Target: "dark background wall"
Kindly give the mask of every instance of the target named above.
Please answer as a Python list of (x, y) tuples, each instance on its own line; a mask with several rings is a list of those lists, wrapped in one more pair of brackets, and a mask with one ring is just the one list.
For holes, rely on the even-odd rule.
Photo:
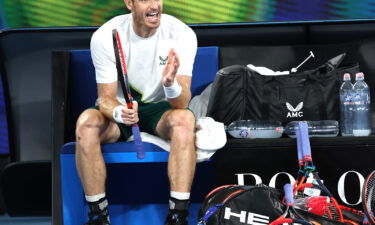
[[(45, 189), (46, 185), (52, 186), (52, 179), (48, 173), (30, 172), (32, 168), (53, 169), (53, 206), (53, 217), (57, 225), (60, 220), (59, 188), (59, 149), (64, 140), (53, 137), (54, 123), (59, 123), (62, 118), (53, 118), (52, 79), (52, 62), (51, 55), (53, 50), (81, 49), (88, 48), (91, 35), (98, 27), (35, 28), (13, 29), (9, 27), (100, 25), (113, 16), (125, 12), (123, 1), (113, 0), (106, 1), (106, 12), (101, 15), (95, 13), (97, 9), (85, 6), (96, 1), (76, 0), (55, 1), (50, 5), (54, 10), (36, 6), (33, 1), (1, 0), (0, 5), (0, 29), (5, 26), (11, 29), (0, 30), (0, 71), (4, 94), (0, 93), (0, 172), (6, 164), (8, 171), (19, 171), (21, 180), (29, 176), (46, 182), (36, 182), (30, 185), (43, 185), (43, 188), (35, 186), (46, 205), (39, 213), (51, 214), (51, 194)], [(350, 1), (325, 1), (321, 0), (312, 2), (272, 0), (262, 2), (243, 0), (233, 8), (227, 5), (226, 15), (212, 9), (211, 16), (199, 17), (199, 14), (192, 12), (197, 8), (185, 6), (186, 11), (177, 10), (182, 1), (167, 1), (166, 11), (189, 23), (197, 34), (200, 46), (216, 45), (220, 47), (220, 67), (236, 64), (257, 64), (279, 70), (289, 69), (299, 64), (312, 48), (318, 59), (309, 62), (305, 68), (316, 66), (343, 50), (350, 51), (346, 61), (360, 61), (370, 85), (374, 87), (374, 67), (368, 60), (372, 54), (373, 44), (368, 39), (375, 36), (375, 21), (370, 19), (343, 21), (272, 22), (268, 23), (241, 23), (245, 21), (281, 21), (315, 19), (364, 18), (374, 17), (375, 7), (372, 1), (361, 1), (361, 3)], [(84, 5), (79, 9), (91, 11), (87, 14), (80, 11), (75, 11), (68, 8), (80, 1)], [(212, 6), (206, 1), (198, 1), (203, 3), (202, 10)], [(58, 8), (67, 13), (56, 19)], [(218, 10), (223, 8), (221, 4), (228, 1), (218, 1)], [(25, 202), (18, 202), (9, 198), (14, 204), (25, 205)], [(37, 9), (39, 13), (29, 14), (31, 9)], [(33, 167), (24, 167), (24, 163), (31, 163)], [(23, 172), (18, 168), (26, 168), (30, 173)], [(217, 24), (226, 22), (237, 22), (230, 24)], [(193, 5), (194, 0), (185, 2)], [(46, 1), (44, 7), (51, 3)], [(2, 207), (0, 197), (0, 213)], [(365, 41), (369, 46), (362, 45)], [(215, 24), (200, 24), (210, 22)], [(358, 49), (368, 49), (362, 52)]]
[[(52, 101), (52, 62), (51, 55), (53, 50), (81, 49), (89, 47), (89, 40), (96, 27), (86, 27), (84, 28), (61, 28), (15, 29), (3, 30), (0, 34), (0, 55), (2, 59), (0, 63), (2, 78), (5, 88), (10, 138), (10, 149), (12, 153), (14, 162), (28, 162), (36, 160), (52, 160), (53, 164), (54, 192), (59, 186), (59, 150), (64, 140), (52, 136), (54, 125), (65, 118), (53, 118)], [(304, 59), (310, 50), (316, 51), (316, 58), (302, 69), (318, 65), (339, 53), (344, 49), (349, 51), (347, 61), (359, 61), (362, 65), (370, 65), (362, 54), (357, 53), (363, 43), (372, 44), (366, 40), (375, 35), (375, 21), (363, 21), (315, 22), (251, 24), (231, 25), (192, 26), (198, 37), (198, 46), (206, 46), (215, 45), (220, 47), (220, 67), (236, 64), (246, 64), (251, 63), (270, 67), (276, 70), (295, 67)], [(53, 194), (55, 215), (58, 219), (60, 201), (58, 192)], [(364, 71), (372, 86), (373, 68), (366, 66)], [(36, 179), (47, 179), (44, 177), (36, 177)], [(375, 48), (369, 47), (370, 52)], [(353, 45), (357, 47), (348, 48)]]
[[(42, 164), (34, 162), (42, 160), (49, 163), (43, 163), (42, 167), (48, 169), (53, 167), (53, 197), (47, 192), (39, 193), (48, 205), (42, 213), (51, 212), (50, 200), (53, 199), (53, 216), (54, 224), (58, 224), (61, 220), (61, 205), (59, 193), (59, 150), (64, 140), (52, 136), (54, 125), (60, 118), (54, 118), (53, 111), (52, 60), (51, 56), (53, 50), (84, 49), (89, 48), (89, 40), (97, 27), (63, 27), (59, 28), (37, 28), (5, 29), (0, 32), (0, 73), (4, 88), (4, 101), (0, 91), (0, 152), (6, 153), (2, 160), (4, 165), (9, 162), (8, 151), (9, 149), (12, 163), (31, 163), (37, 167)], [(191, 26), (198, 35), (199, 46), (206, 46), (215, 45), (220, 47), (220, 67), (236, 64), (246, 64), (250, 63), (269, 67), (275, 70), (285, 70), (298, 65), (308, 54), (312, 48), (317, 56), (315, 60), (309, 62), (303, 69), (316, 66), (342, 51), (349, 51), (347, 62), (358, 61), (362, 64), (369, 83), (374, 88), (374, 67), (367, 61), (373, 54), (373, 42), (367, 40), (375, 36), (375, 21), (368, 19), (348, 21), (326, 21), (288, 22), (221, 24), (196, 24)], [(298, 1), (268, 1), (268, 5), (257, 4), (258, 10), (250, 11), (253, 17), (247, 17), (242, 20), (221, 20), (221, 22), (242, 22), (246, 20), (280, 20), (321, 18), (322, 8), (315, 5), (306, 6)], [(339, 10), (332, 6), (333, 0), (327, 7), (333, 10), (323, 18), (331, 18), (358, 17), (360, 11), (364, 12), (361, 16), (371, 16), (374, 11), (373, 4), (368, 3), (361, 5), (345, 2), (346, 6), (353, 11)], [(26, 167), (29, 173), (22, 172), (17, 166), (18, 173), (16, 177), (20, 180), (32, 176), (36, 180), (43, 180), (42, 187), (52, 185), (52, 177), (45, 177), (45, 173), (30, 172), (32, 167)], [(12, 4), (19, 1), (9, 1), (3, 0), (2, 3)], [(7, 16), (6, 25), (14, 21)], [(211, 17), (212, 21), (220, 22), (217, 18)], [(323, 4), (321, 0), (315, 2), (319, 5)], [(46, 190), (36, 186), (35, 190)], [(34, 26), (29, 19), (29, 26)], [(123, 12), (117, 9), (116, 14)], [(6, 18), (3, 13), (0, 18)], [(47, 18), (51, 15), (42, 15)], [(197, 17), (195, 21), (201, 21)], [(9, 131), (9, 140), (7, 135)]]

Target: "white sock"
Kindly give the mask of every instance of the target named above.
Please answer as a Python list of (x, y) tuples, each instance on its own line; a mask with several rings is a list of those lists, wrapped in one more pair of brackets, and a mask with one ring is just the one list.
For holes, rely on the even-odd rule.
[(190, 192), (177, 192), (171, 191), (170, 193), (170, 197), (180, 200), (188, 200), (190, 197)]
[(89, 202), (95, 202), (105, 197), (105, 195), (106, 197), (105, 192), (101, 193), (96, 195), (90, 196), (85, 195), (86, 201)]

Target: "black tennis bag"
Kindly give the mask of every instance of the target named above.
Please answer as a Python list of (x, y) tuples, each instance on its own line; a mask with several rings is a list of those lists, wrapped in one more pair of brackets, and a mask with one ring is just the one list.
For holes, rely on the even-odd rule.
[[(263, 184), (257, 185), (227, 185), (221, 186), (211, 191), (206, 197), (200, 208), (198, 218), (198, 225), (239, 225), (250, 224), (257, 225), (268, 224), (278, 218), (286, 210), (286, 206), (282, 203), (283, 195), (282, 191), (267, 186)], [(296, 209), (305, 220), (317, 222), (322, 225), (330, 225), (334, 224), (339, 225), (344, 225), (344, 223), (330, 220), (308, 212)]]
[(239, 185), (225, 185), (215, 189), (208, 194), (200, 208), (198, 219), (199, 223), (197, 224), (218, 225), (232, 225), (255, 224), (261, 225), (262, 224), (267, 224), (277, 218), (282, 214), (284, 207), (282, 202), (283, 194), (281, 191), (264, 185), (245, 186)]
[(344, 73), (348, 72), (353, 75), (360, 70), (358, 64), (353, 64), (346, 66), (339, 66), (346, 54), (342, 54), (329, 60), (323, 65), (315, 69), (283, 75), (262, 75), (254, 70), (242, 65), (235, 65), (224, 68), (218, 71), (214, 81), (207, 109), (207, 116), (208, 116), (227, 125), (236, 120), (273, 120), (282, 122), (284, 126), (290, 121), (307, 120), (339, 120), (340, 113), (339, 100), (339, 89), (342, 82), (342, 78)]

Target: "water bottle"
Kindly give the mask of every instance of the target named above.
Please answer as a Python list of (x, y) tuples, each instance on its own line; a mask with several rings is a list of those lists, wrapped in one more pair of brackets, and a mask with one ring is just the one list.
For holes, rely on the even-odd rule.
[(345, 73), (343, 78), (343, 82), (340, 88), (340, 123), (341, 135), (344, 136), (353, 136), (353, 103), (352, 105), (353, 86), (351, 82), (350, 74), (349, 73)]
[(370, 108), (370, 94), (368, 85), (364, 82), (364, 73), (356, 73), (356, 81), (353, 87), (353, 136), (366, 136), (370, 135), (371, 131)]
[(280, 138), (282, 135), (283, 131), (283, 127), (279, 121), (267, 121), (245, 120), (237, 120), (239, 121), (235, 121), (230, 124), (225, 128), (226, 130), (232, 137), (237, 138), (246, 138), (250, 139), (261, 138)]
[[(321, 120), (319, 121), (306, 121), (308, 126), (308, 131), (309, 137), (335, 137), (338, 135), (339, 131), (339, 126), (338, 121), (334, 120)], [(284, 131), (288, 136), (292, 138), (296, 138), (296, 130), (298, 130), (298, 122), (300, 121), (291, 121), (285, 126)]]

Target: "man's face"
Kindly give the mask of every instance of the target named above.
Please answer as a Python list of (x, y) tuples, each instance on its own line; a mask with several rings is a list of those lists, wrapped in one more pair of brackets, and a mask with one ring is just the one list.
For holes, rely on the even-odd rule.
[(163, 1), (161, 0), (125, 0), (125, 2), (128, 8), (132, 13), (133, 15), (134, 25), (136, 30), (140, 29), (144, 31), (149, 31), (156, 30), (160, 24), (160, 20), (162, 11)]

